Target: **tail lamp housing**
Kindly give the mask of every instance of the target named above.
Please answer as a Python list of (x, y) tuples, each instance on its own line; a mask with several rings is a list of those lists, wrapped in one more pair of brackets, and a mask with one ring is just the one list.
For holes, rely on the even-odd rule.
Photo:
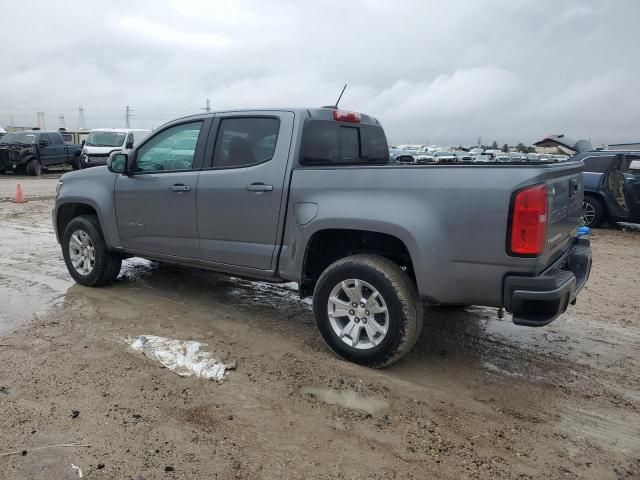
[(539, 256), (544, 252), (546, 239), (548, 204), (548, 189), (546, 183), (525, 188), (515, 193), (512, 199), (508, 245), (509, 253), (516, 256)]

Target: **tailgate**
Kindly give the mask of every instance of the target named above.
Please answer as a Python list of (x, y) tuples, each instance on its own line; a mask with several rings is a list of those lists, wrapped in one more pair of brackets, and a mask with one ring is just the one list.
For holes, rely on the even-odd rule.
[(583, 203), (583, 177), (581, 172), (574, 172), (569, 173), (565, 170), (558, 170), (558, 178), (547, 179), (548, 193), (548, 211), (546, 243), (545, 253), (552, 256), (556, 252), (564, 250), (571, 242), (580, 223), (582, 215)]

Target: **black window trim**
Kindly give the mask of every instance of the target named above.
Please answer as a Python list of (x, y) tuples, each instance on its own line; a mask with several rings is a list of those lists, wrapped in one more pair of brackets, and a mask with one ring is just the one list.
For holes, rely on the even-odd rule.
[[(263, 115), (257, 114), (250, 114), (248, 115), (224, 115), (220, 116), (216, 115), (211, 130), (211, 148), (207, 149), (205, 162), (202, 169), (203, 171), (216, 170), (234, 170), (250, 168), (270, 162), (275, 156), (281, 136), (281, 132), (283, 124), (282, 119), (279, 115), (267, 114)], [(278, 130), (273, 155), (269, 158), (261, 162), (243, 166), (229, 166), (215, 167), (213, 163), (221, 125), (223, 120), (228, 119), (251, 119), (253, 118), (262, 119), (266, 118), (278, 120)]]
[[(212, 117), (206, 117), (195, 119), (187, 119), (169, 124), (154, 132), (153, 132), (143, 139), (143, 142), (136, 146), (129, 154), (127, 170), (130, 176), (153, 174), (158, 174), (182, 172), (196, 172), (202, 170), (202, 162), (210, 129)], [(145, 171), (135, 171), (131, 168), (137, 164), (137, 158), (139, 150), (148, 142), (165, 131), (183, 125), (202, 123), (196, 145), (192, 167), (188, 169), (161, 170)]]

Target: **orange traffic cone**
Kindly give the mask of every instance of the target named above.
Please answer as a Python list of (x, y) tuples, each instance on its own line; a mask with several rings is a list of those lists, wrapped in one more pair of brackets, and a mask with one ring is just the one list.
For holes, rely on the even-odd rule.
[(24, 196), (21, 185), (19, 184), (17, 184), (16, 189), (16, 203), (23, 203), (24, 201)]

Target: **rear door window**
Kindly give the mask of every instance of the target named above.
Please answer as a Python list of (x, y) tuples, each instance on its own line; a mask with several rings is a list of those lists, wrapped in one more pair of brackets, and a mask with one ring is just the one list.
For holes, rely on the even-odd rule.
[(223, 118), (220, 122), (215, 146), (213, 164), (213, 168), (242, 168), (270, 161), (274, 154), (280, 125), (280, 119), (271, 117), (234, 117), (232, 118)]
[(49, 134), (50, 139), (51, 138), (53, 146), (54, 145), (63, 145), (64, 141), (63, 143), (61, 136), (58, 134)]
[(592, 157), (587, 157), (583, 160), (585, 164), (585, 172), (601, 173), (605, 173), (608, 169), (614, 157), (612, 156), (590, 156)]

